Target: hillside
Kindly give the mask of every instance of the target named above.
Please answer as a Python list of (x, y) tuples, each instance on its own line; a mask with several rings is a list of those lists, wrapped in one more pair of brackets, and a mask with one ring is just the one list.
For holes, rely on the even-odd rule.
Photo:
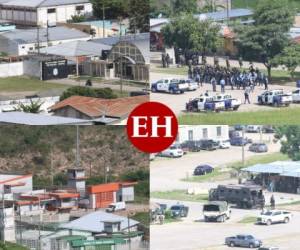
[[(43, 180), (42, 183), (50, 180), (51, 173), (59, 179), (63, 177), (66, 169), (75, 166), (76, 144), (76, 127), (72, 126), (37, 127), (23, 126), (0, 126), (0, 132), (1, 136), (0, 145), (0, 173), (34, 173), (35, 177)], [(81, 167), (85, 168), (87, 177), (104, 176), (105, 170), (108, 166), (110, 170), (109, 178), (113, 179), (117, 179), (122, 175), (142, 169), (148, 170), (148, 155), (138, 151), (128, 142), (126, 132), (123, 127), (89, 126), (79, 128), (80, 138), (80, 149)]]
[[(249, 8), (254, 9), (257, 5), (259, 1), (260, 0), (232, 0), (232, 8)], [(300, 11), (300, 1), (298, 0), (289, 0), (289, 5), (292, 10)]]

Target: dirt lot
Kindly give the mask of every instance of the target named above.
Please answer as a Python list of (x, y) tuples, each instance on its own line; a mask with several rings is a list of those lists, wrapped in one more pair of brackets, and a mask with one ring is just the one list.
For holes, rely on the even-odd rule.
[[(204, 84), (202, 88), (201, 86), (198, 90), (190, 92), (185, 92), (184, 94), (176, 95), (169, 94), (163, 93), (151, 93), (151, 101), (155, 101), (163, 103), (169, 106), (173, 110), (176, 115), (180, 115), (179, 114), (185, 111), (185, 104), (191, 99), (198, 97), (200, 94), (204, 94), (207, 90), (211, 92), (212, 88), (210, 84)], [(250, 94), (251, 104), (244, 104), (240, 106), (239, 110), (234, 112), (256, 111), (263, 110), (274, 110), (279, 108), (267, 106), (261, 106), (256, 104), (257, 100), (257, 96), (263, 92), (264, 92), (264, 87), (256, 87), (253, 93)], [(181, 75), (176, 75), (157, 73), (152, 72), (150, 78), (151, 76), (151, 83), (163, 78), (173, 77), (174, 78), (185, 78)], [(235, 98), (237, 98), (244, 102), (244, 90), (231, 90), (230, 86), (226, 86), (226, 92), (231, 94)], [(293, 91), (297, 87), (274, 85), (270, 85), (269, 88), (270, 90), (275, 89), (282, 89), (287, 92)], [(299, 104), (293, 104), (289, 107), (299, 107)], [(217, 86), (217, 91), (220, 91), (220, 86)]]
[[(168, 158), (162, 158), (158, 157), (150, 163), (151, 182), (150, 189), (152, 191), (164, 191), (178, 189), (185, 189), (193, 187), (203, 188), (203, 183), (193, 183), (181, 181), (181, 179), (191, 175), (195, 167), (200, 164), (209, 164), (215, 167), (223, 167), (232, 162), (240, 161), (242, 156), (242, 147), (232, 147), (229, 149), (221, 149), (214, 151), (202, 151), (198, 153), (192, 153), (185, 155), (181, 158), (172, 159)], [(260, 154), (254, 153), (247, 150), (248, 146), (245, 147), (245, 159), (246, 159), (255, 155), (261, 155), (280, 151), (280, 144), (272, 142), (273, 136), (270, 134), (262, 134), (262, 140), (268, 142), (269, 152)], [(260, 139), (260, 134), (245, 134), (245, 137), (252, 138), (254, 142)]]
[[(280, 250), (298, 250), (300, 242), (300, 231), (298, 226), (300, 222), (300, 212), (293, 212), (293, 219), (287, 224), (276, 224), (269, 226), (261, 225), (257, 225), (253, 222), (249, 223), (241, 223), (241, 220), (246, 217), (259, 215), (260, 210), (247, 210), (232, 208), (232, 218), (224, 223), (215, 223), (213, 222), (207, 223), (203, 221), (202, 210), (203, 204), (192, 202), (184, 202), (185, 205), (189, 206), (190, 211), (188, 217), (179, 222), (168, 223), (163, 225), (151, 225), (151, 249), (156, 250), (172, 249), (175, 250), (223, 250), (232, 249), (224, 245), (225, 237), (232, 236), (239, 234), (251, 234), (261, 240), (262, 240), (265, 246), (276, 246), (280, 248)], [(159, 200), (153, 199), (154, 202), (164, 203), (169, 206), (176, 203), (178, 201)], [(278, 197), (284, 194), (274, 194)], [(245, 249), (243, 248), (233, 248), (236, 249)]]

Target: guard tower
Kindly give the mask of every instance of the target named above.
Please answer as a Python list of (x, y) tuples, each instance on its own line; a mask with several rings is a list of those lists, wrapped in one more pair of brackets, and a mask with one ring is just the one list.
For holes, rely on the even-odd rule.
[(68, 169), (67, 173), (68, 179), (68, 188), (76, 190), (79, 194), (80, 192), (80, 196), (83, 197), (85, 196), (86, 184), (85, 170), (84, 169), (76, 168), (70, 168), (72, 169)]

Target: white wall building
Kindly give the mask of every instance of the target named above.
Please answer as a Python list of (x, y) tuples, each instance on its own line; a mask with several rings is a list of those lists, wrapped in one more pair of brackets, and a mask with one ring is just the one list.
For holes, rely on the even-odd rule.
[(24, 192), (28, 192), (32, 191), (32, 176), (31, 174), (25, 175), (2, 175), (4, 174), (0, 175), (0, 194), (7, 193), (19, 194)]
[(71, 29), (66, 27), (61, 26), (59, 27), (52, 27), (47, 30), (46, 28), (40, 29), (39, 30), (35, 29), (17, 29), (12, 31), (6, 32), (0, 34), (0, 52), (4, 52), (12, 56), (17, 56), (26, 55), (31, 52), (37, 52), (39, 47), (40, 49), (45, 47), (57, 45), (63, 43), (77, 41), (87, 41), (92, 37), (88, 34), (75, 29)]
[(91, 16), (93, 11), (92, 4), (87, 0), (8, 0), (1, 4), (0, 5), (0, 19), (5, 20), (12, 22), (16, 24), (34, 26), (38, 25), (43, 26), (47, 26), (47, 22), (52, 25), (59, 23), (64, 23), (71, 20), (72, 16), (80, 15)]
[(2, 204), (0, 208), (0, 240), (3, 241), (7, 241), (14, 242), (16, 241), (15, 232), (15, 225), (14, 210), (14, 206), (11, 204)]
[(189, 140), (197, 141), (198, 140), (209, 139), (219, 141), (228, 140), (229, 138), (229, 126), (225, 125), (183, 125), (178, 128), (180, 129), (179, 130), (177, 140), (178, 143), (182, 143)]

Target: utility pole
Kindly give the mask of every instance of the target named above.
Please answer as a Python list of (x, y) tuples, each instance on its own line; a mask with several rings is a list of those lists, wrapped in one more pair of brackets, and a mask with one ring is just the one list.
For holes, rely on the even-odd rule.
[(105, 5), (104, 0), (103, 0), (102, 7), (103, 23), (102, 21), (103, 27), (103, 38), (105, 38), (105, 18), (106, 20), (105, 10), (109, 8), (110, 7), (105, 7)]
[(5, 246), (5, 207), (4, 192), (4, 186), (3, 186), (2, 201), (2, 213), (3, 217), (2, 215), (3, 219), (2, 217), (3, 232), (3, 241)]
[(52, 144), (51, 144), (50, 159), (50, 168), (51, 174), (50, 172), (51, 176), (51, 184), (53, 187), (54, 183), (53, 168), (53, 151)]
[(48, 48), (49, 46), (49, 20), (47, 20), (47, 25), (46, 32), (47, 46)]
[(226, 3), (227, 17), (227, 25), (229, 26), (230, 19), (229, 10), (229, 0), (227, 0)]
[(40, 55), (40, 27), (38, 23), (37, 25), (37, 43), (38, 55)]
[(131, 244), (130, 229), (130, 220), (129, 215), (127, 215), (128, 227), (128, 234), (129, 246), (129, 250), (131, 250)]
[(79, 146), (80, 142), (79, 133), (79, 127), (80, 126), (76, 125), (76, 164), (75, 164), (78, 169), (80, 165), (80, 154), (79, 150), (80, 152), (79, 148), (80, 144)]

